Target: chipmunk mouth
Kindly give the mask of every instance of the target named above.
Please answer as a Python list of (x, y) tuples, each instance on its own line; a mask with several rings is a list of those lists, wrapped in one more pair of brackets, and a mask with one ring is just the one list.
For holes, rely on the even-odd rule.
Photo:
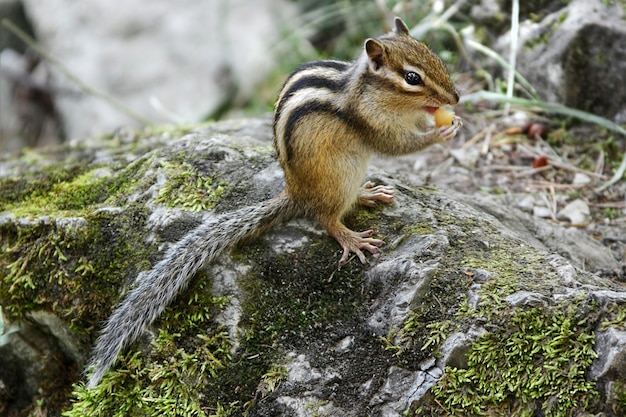
[(432, 116), (439, 108), (440, 107), (429, 106), (424, 106), (424, 110), (431, 114)]

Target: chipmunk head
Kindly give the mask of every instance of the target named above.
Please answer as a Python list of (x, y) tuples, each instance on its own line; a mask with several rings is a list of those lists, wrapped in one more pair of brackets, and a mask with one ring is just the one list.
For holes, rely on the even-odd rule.
[(390, 96), (398, 101), (398, 105), (423, 107), (432, 113), (436, 108), (446, 105), (456, 105), (459, 100), (459, 95), (441, 58), (421, 42), (416, 40), (410, 36), (409, 29), (400, 18), (396, 18), (393, 31), (376, 39), (367, 39), (365, 43), (365, 51), (368, 61), (368, 72), (372, 75), (371, 80), (381, 92), (388, 91)]

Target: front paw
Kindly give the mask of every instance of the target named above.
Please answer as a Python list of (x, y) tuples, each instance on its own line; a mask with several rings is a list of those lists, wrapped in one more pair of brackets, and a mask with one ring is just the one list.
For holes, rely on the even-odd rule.
[(392, 203), (395, 191), (394, 187), (381, 185), (376, 186), (373, 182), (368, 181), (361, 187), (357, 201), (360, 205), (371, 207), (377, 207), (379, 202), (388, 203)]
[(458, 116), (455, 115), (452, 121), (451, 125), (446, 126), (442, 126), (438, 128), (439, 143), (444, 143), (449, 141), (453, 139), (460, 127), (464, 126), (463, 125), (462, 119)]

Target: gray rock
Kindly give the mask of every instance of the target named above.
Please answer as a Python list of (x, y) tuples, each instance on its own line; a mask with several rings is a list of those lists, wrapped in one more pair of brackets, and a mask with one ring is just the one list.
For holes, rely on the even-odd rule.
[[(284, 184), (269, 146), (271, 121), (264, 119), (214, 124), (186, 134), (171, 132), (119, 142), (119, 148), (95, 141), (67, 145), (62, 152), (42, 153), (36, 160), (0, 161), (0, 183), (11, 197), (0, 216), (0, 303), (6, 319), (0, 358), (0, 411), (17, 412), (44, 398), (49, 416), (64, 408), (69, 414), (89, 415), (123, 405), (114, 401), (136, 400), (151, 413), (160, 401), (209, 409), (228, 408), (235, 416), (246, 408), (249, 416), (400, 416), (421, 407), (438, 407), (433, 389), (455, 371), (471, 366), (468, 356), (485, 337), (507, 332), (514, 311), (534, 311), (547, 321), (557, 312), (570, 310), (594, 320), (575, 320), (579, 334), (595, 335), (598, 358), (586, 370), (602, 401), (590, 403), (588, 412), (611, 414), (618, 401), (608, 388), (623, 381), (623, 329), (614, 323), (606, 329), (600, 324), (626, 306), (626, 290), (614, 278), (617, 264), (610, 250), (577, 231), (571, 232), (479, 194), (467, 197), (446, 189), (435, 190), (407, 184), (373, 169), (368, 178), (397, 187), (396, 202), (380, 209), (357, 209), (345, 219), (354, 229), (372, 228), (389, 243), (382, 254), (370, 257), (366, 267), (355, 261), (337, 269), (339, 247), (316, 223), (301, 218), (292, 221), (206, 265), (148, 333), (108, 373), (105, 392), (99, 388), (75, 401), (59, 393), (81, 379), (80, 371), (101, 325), (119, 299), (160, 258), (165, 250), (206, 218), (278, 194)], [(76, 186), (91, 171), (96, 176), (74, 194), (83, 202), (49, 191), (42, 206), (34, 205), (16, 177), (43, 188)], [(206, 197), (218, 183), (226, 190), (210, 209), (194, 212), (169, 200)], [(49, 384), (50, 373), (35, 371), (42, 367), (69, 375), (60, 387)], [(187, 179), (168, 200), (162, 196), (177, 178)], [(70, 174), (65, 164), (82, 160), (83, 167)], [(114, 402), (90, 400), (104, 394)], [(128, 385), (141, 394), (125, 392)], [(7, 402), (8, 396), (17, 396), (19, 401)], [(55, 178), (52, 186), (41, 178)], [(19, 380), (21, 391), (11, 390)]]
[(439, 350), (440, 350), (441, 358), (437, 360), (438, 369), (442, 370), (446, 367), (461, 368), (465, 368), (467, 365), (466, 355), (470, 348), (472, 343), (478, 339), (482, 335), (486, 332), (484, 328), (480, 327), (472, 327), (466, 332), (460, 333), (460, 332), (450, 335), (442, 344)]
[(588, 223), (590, 218), (590, 211), (589, 207), (587, 203), (580, 199), (577, 199), (570, 202), (557, 213), (557, 218), (561, 220), (567, 220), (571, 223), (575, 225), (584, 225)]
[(288, 380), (292, 383), (305, 383), (318, 380), (322, 378), (322, 373), (318, 370), (312, 367), (304, 354), (296, 355), (294, 354), (290, 356), (295, 356), (293, 361), (287, 366), (289, 371)]
[(354, 336), (348, 336), (344, 338), (337, 344), (337, 345), (335, 349), (336, 353), (341, 354), (346, 353), (350, 350), (353, 345), (354, 341)]
[(537, 306), (546, 305), (546, 301), (544, 296), (540, 294), (526, 291), (519, 291), (506, 297), (505, 300), (515, 307), (520, 306)]
[[(114, 3), (95, 0), (76, 2), (69, 0), (24, 0), (25, 7), (39, 40), (47, 50), (93, 89), (105, 92), (153, 123), (188, 123), (201, 121), (227, 100), (238, 99), (245, 100), (255, 93), (256, 86), (272, 69), (276, 61), (276, 45), (284, 28), (296, 26), (295, 9), (288, 1), (225, 2), (216, 1), (204, 2), (187, 1), (175, 3), (164, 1), (127, 0), (122, 7)], [(81, 139), (96, 134), (102, 134), (123, 126), (136, 126), (139, 122), (92, 94), (58, 95), (57, 103), (69, 139)], [(56, 89), (78, 91), (78, 87), (53, 68)]]
[[(561, 9), (549, 14), (539, 22), (535, 23), (529, 20), (520, 23), (520, 45), (518, 59), (518, 69), (536, 89), (544, 100), (559, 103), (617, 120), (621, 124), (626, 118), (626, 27), (623, 20), (624, 12), (623, 7), (619, 3), (609, 4), (600, 0), (574, 0)], [(508, 44), (508, 33), (500, 39), (500, 50), (503, 44)]]
[(375, 394), (369, 404), (381, 409), (381, 415), (388, 417), (398, 417), (402, 416), (402, 412), (408, 409), (413, 402), (420, 398), (434, 385), (436, 381), (441, 375), (441, 369), (435, 368), (430, 372), (418, 371), (412, 372), (396, 367), (391, 367), (387, 378), (380, 390)]
[(76, 368), (76, 364), (84, 364), (85, 349), (77, 349), (78, 338), (66, 329), (66, 324), (52, 314), (45, 312), (35, 312), (30, 315), (40, 320), (33, 322), (27, 320), (9, 323), (5, 328), (4, 334), (0, 336), (0, 402), (0, 410), (9, 411), (32, 406), (40, 395), (51, 388), (62, 386), (79, 376)]
[(605, 331), (599, 331), (596, 335), (596, 350), (598, 353), (598, 359), (593, 364), (590, 370), (589, 377), (595, 380), (605, 378), (609, 376), (622, 376), (626, 368), (626, 331), (610, 328)]
[(523, 242), (540, 250), (550, 249), (557, 253), (566, 254), (569, 260), (573, 262), (575, 267), (586, 268), (595, 271), (618, 271), (621, 267), (608, 250), (598, 242), (588, 238), (583, 231), (572, 228), (565, 228), (524, 213), (513, 207), (500, 205), (494, 196), (482, 195), (478, 198), (474, 197), (458, 196), (463, 201), (478, 208), (485, 214), (489, 214), (493, 216), (506, 227), (502, 230), (510, 236), (515, 236)]

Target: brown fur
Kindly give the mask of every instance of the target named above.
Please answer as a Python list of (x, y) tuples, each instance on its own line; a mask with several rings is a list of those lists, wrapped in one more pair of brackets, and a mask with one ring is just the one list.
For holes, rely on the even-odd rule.
[[(398, 18), (394, 32), (366, 41), (363, 55), (343, 72), (350, 77), (347, 87), (339, 92), (330, 90), (316, 89), (307, 94), (304, 90), (289, 97), (283, 96), (291, 84), (288, 79), (279, 100), (284, 103), (296, 99), (300, 102), (325, 103), (332, 111), (321, 110), (303, 115), (294, 128), (286, 132), (284, 127), (291, 112), (284, 107), (275, 114), (275, 137), (278, 149), (288, 134), (291, 153), (287, 156), (279, 152), (279, 158), (286, 175), (286, 193), (310, 216), (315, 218), (325, 225), (335, 224), (354, 203), (358, 196), (358, 187), (363, 180), (368, 159), (372, 153), (399, 155), (415, 152), (435, 143), (446, 141), (453, 136), (460, 124), (458, 119), (452, 130), (435, 129), (432, 125), (432, 117), (424, 110), (425, 106), (437, 107), (458, 102), (458, 94), (441, 59), (424, 44), (410, 37), (407, 26)], [(423, 74), (424, 86), (420, 88), (407, 86), (403, 78), (406, 68), (414, 68)], [(338, 72), (320, 68), (319, 73), (334, 79), (339, 78)], [(358, 248), (349, 247), (348, 251), (358, 253)], [(310, 63), (302, 71), (311, 71)], [(300, 76), (297, 70), (291, 78)]]

